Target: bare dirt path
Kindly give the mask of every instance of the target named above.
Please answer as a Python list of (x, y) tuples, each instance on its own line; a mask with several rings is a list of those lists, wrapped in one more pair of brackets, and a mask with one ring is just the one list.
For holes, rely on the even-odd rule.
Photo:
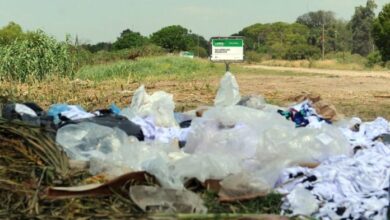
[(364, 77), (381, 77), (390, 78), (390, 71), (367, 71), (345, 70), (339, 70), (327, 69), (309, 68), (287, 67), (271, 66), (261, 65), (255, 64), (257, 65), (245, 65), (244, 68), (260, 69), (269, 70), (286, 71), (297, 72), (308, 73), (327, 74), (341, 76), (345, 76)]

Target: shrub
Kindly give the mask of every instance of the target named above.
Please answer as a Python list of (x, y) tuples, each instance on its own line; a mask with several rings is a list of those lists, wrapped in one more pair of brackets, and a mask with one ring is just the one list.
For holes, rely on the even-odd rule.
[(298, 44), (299, 45), (294, 45), (289, 48), (283, 58), (285, 59), (292, 60), (299, 60), (312, 58), (316, 59), (319, 57), (320, 51), (317, 47), (311, 46), (310, 45)]
[(195, 56), (200, 56), (198, 57), (204, 58), (208, 57), (208, 53), (206, 49), (202, 47), (193, 47), (195, 48), (191, 48), (190, 51), (194, 53)]
[(249, 63), (254, 62), (260, 62), (264, 59), (263, 58), (264, 55), (263, 55), (255, 51), (246, 51), (245, 54), (245, 60), (249, 62)]
[(367, 56), (367, 60), (366, 65), (368, 67), (372, 67), (376, 64), (382, 64), (382, 59), (381, 55), (379, 51), (375, 51), (371, 53)]
[(11, 44), (4, 46), (0, 48), (0, 77), (24, 82), (29, 78), (41, 80), (50, 75), (73, 76), (74, 70), (73, 60), (68, 50), (68, 44), (64, 42), (58, 42), (53, 38), (48, 36), (42, 31), (38, 31), (34, 32), (28, 33), (26, 39), (12, 42)]
[(353, 63), (357, 64), (366, 63), (366, 58), (358, 54), (352, 54), (349, 52), (334, 52), (332, 53), (328, 53), (325, 55), (325, 59), (333, 59), (337, 60), (338, 63), (350, 64)]
[(387, 61), (385, 64), (385, 68), (390, 69), (390, 61)]
[(110, 51), (102, 50), (95, 53), (93, 53), (93, 63), (105, 63), (115, 61), (124, 60), (135, 59), (139, 57), (157, 56), (162, 55), (166, 53), (166, 51), (162, 48), (153, 44), (148, 44), (150, 45), (147, 45), (135, 48), (112, 51)]

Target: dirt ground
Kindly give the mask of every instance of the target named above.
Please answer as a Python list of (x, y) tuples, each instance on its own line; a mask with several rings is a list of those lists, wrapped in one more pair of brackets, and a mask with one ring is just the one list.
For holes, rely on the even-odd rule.
[[(264, 66), (245, 66), (243, 70), (248, 69), (248, 72), (235, 74), (239, 84), (241, 93), (245, 95), (257, 94), (262, 95), (272, 103), (280, 105), (288, 105), (291, 101), (293, 97), (302, 93), (313, 93), (320, 94), (323, 99), (330, 103), (335, 105), (339, 112), (348, 117), (355, 116), (370, 120), (380, 116), (390, 119), (390, 72), (380, 72), (346, 71), (296, 68), (274, 67)], [(194, 107), (203, 103), (212, 103), (219, 81), (219, 77), (212, 77), (210, 78), (197, 81), (185, 82), (169, 82), (161, 81), (153, 85), (150, 89), (164, 90), (173, 93), (176, 102)], [(277, 70), (282, 72), (276, 74), (265, 74), (261, 71), (265, 69), (268, 70)]]
[[(336, 106), (339, 112), (348, 117), (356, 116), (366, 120), (371, 120), (380, 116), (390, 120), (390, 73), (384, 72), (347, 71), (314, 69), (254, 66), (246, 66), (234, 65), (232, 71), (235, 75), (239, 84), (242, 96), (255, 94), (264, 96), (269, 103), (286, 106), (292, 102), (292, 98), (303, 93), (315, 93), (321, 95), (322, 99)], [(161, 78), (157, 80), (146, 79), (141, 82), (131, 82), (125, 79), (115, 79), (99, 82), (76, 80), (62, 80), (30, 84), (31, 85), (8, 83), (1, 83), (0, 88), (0, 94), (13, 101), (35, 101), (46, 110), (51, 104), (58, 103), (78, 104), (90, 111), (102, 108), (106, 108), (113, 103), (121, 107), (130, 105), (132, 94), (136, 88), (144, 84), (148, 92), (162, 90), (173, 94), (177, 110), (182, 111), (192, 109), (199, 106), (212, 104), (223, 72), (222, 70), (220, 74), (214, 73), (210, 76), (197, 79), (179, 80), (165, 80)]]

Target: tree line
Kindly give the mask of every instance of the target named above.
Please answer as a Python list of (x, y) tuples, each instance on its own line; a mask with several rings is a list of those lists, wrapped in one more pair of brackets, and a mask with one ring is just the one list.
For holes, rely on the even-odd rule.
[[(286, 59), (290, 60), (307, 59), (318, 59), (329, 53), (347, 52), (367, 57), (375, 62), (390, 61), (390, 2), (384, 6), (377, 17), (374, 12), (377, 6), (373, 0), (368, 0), (366, 5), (356, 7), (352, 18), (348, 21), (336, 18), (335, 14), (330, 11), (317, 11), (304, 14), (298, 17), (294, 23), (277, 22), (273, 23), (257, 23), (244, 28), (231, 36), (244, 36), (246, 52), (264, 55), (274, 59)], [(144, 36), (138, 32), (129, 29), (123, 30), (114, 42), (102, 42), (94, 44), (83, 44), (79, 45), (76, 41), (76, 46), (93, 53), (104, 51), (114, 52), (129, 49), (141, 48), (152, 46), (153, 50), (159, 48), (171, 53), (179, 51), (192, 51), (196, 56), (205, 57), (209, 56), (209, 44), (205, 38), (180, 25), (172, 25), (159, 30), (149, 36)], [(11, 23), (0, 30), (0, 45), (6, 45), (16, 39), (22, 39), (28, 37), (17, 24)]]

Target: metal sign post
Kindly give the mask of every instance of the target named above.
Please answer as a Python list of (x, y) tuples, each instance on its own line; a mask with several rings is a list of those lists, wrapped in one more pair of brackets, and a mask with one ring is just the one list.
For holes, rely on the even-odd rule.
[(230, 72), (230, 63), (229, 62), (225, 62), (225, 64), (226, 72)]

